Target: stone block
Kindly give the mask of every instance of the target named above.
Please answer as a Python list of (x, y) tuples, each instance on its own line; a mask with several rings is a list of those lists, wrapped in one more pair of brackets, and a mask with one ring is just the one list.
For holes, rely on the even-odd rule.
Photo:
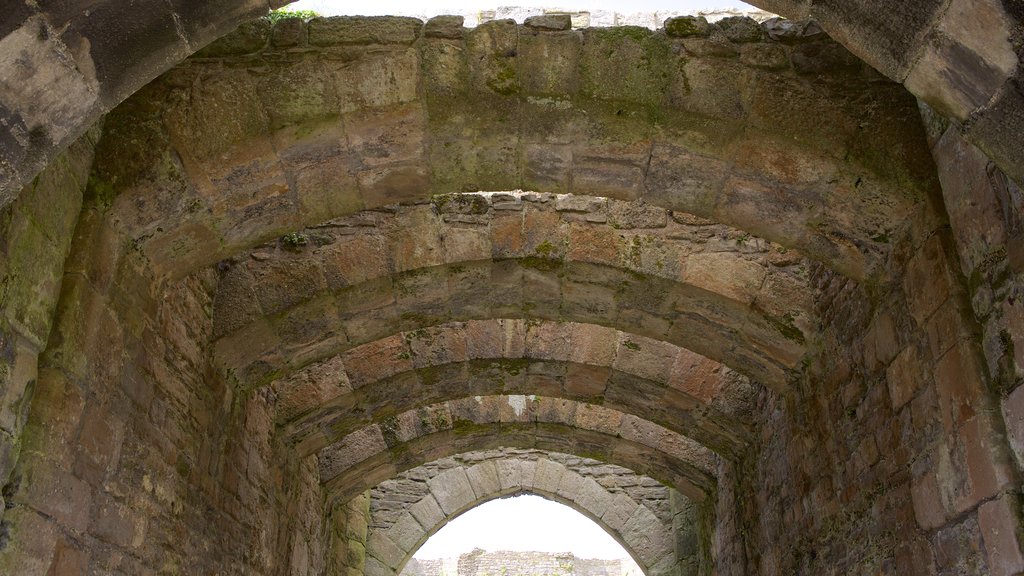
[(376, 531), (369, 534), (366, 546), (366, 552), (369, 557), (367, 560), (367, 569), (369, 573), (370, 558), (376, 559), (392, 570), (397, 569), (406, 558), (407, 554), (385, 534), (379, 531)]
[(404, 513), (388, 531), (387, 535), (390, 540), (407, 553), (414, 553), (416, 547), (426, 536), (427, 532), (410, 513)]
[(963, 461), (962, 466), (969, 482), (969, 487), (958, 494), (955, 503), (958, 513), (967, 510), (1007, 488), (1011, 485), (1013, 474), (1010, 463), (1003, 461), (1000, 448), (1005, 437), (995, 431), (994, 426), (990, 419), (992, 415), (985, 413), (972, 418), (963, 424), (956, 437), (957, 447), (962, 455)]
[(144, 542), (147, 522), (145, 518), (132, 508), (107, 498), (102, 498), (97, 501), (96, 511), (90, 527), (90, 534), (110, 544), (125, 549), (139, 548)]
[(1010, 446), (1017, 460), (1019, 466), (1024, 464), (1024, 386), (1017, 386), (1002, 402), (1002, 409)]
[(436, 500), (431, 493), (410, 506), (409, 511), (416, 519), (425, 530), (431, 530), (435, 527), (440, 525), (445, 519), (445, 515)]
[(930, 36), (922, 55), (916, 60), (905, 81), (907, 88), (917, 96), (948, 116), (963, 122), (974, 111), (988, 104), (993, 96), (1014, 73), (1018, 60), (1011, 43), (1012, 31), (1015, 25), (1013, 19), (1001, 5), (969, 0), (957, 0), (950, 3), (937, 27), (938, 33)]
[(583, 478), (577, 493), (573, 496), (573, 500), (583, 509), (594, 516), (598, 518), (602, 517), (610, 504), (612, 500), (612, 495), (593, 479), (589, 478)]
[(973, 118), (965, 136), (980, 147), (1011, 178), (1020, 186), (1024, 182), (1024, 169), (1020, 160), (1024, 155), (1020, 139), (1013, 136), (1024, 130), (1024, 97), (1019, 89), (1021, 72), (1018, 72), (1015, 80), (1006, 82), (985, 110)]
[(532, 485), (536, 489), (551, 494), (556, 494), (561, 482), (562, 475), (569, 473), (565, 466), (557, 462), (543, 458), (537, 461), (535, 474)]
[(484, 23), (469, 31), (466, 38), (471, 81), (471, 85), (476, 91), (502, 95), (511, 95), (519, 92), (521, 85), (517, 69), (519, 34), (519, 28), (514, 20), (496, 20)]
[(319, 463), (321, 480), (325, 482), (341, 474), (354, 465), (387, 450), (387, 445), (379, 427), (374, 425), (350, 434), (340, 441), (325, 448), (319, 453)]
[(612, 363), (619, 343), (619, 335), (614, 329), (592, 324), (574, 324), (570, 324), (570, 346), (565, 359), (572, 362), (597, 366), (607, 366)]
[(464, 17), (455, 15), (442, 15), (433, 17), (427, 21), (424, 27), (424, 36), (428, 38), (436, 38), (459, 39), (463, 38), (464, 32), (463, 24), (464, 22)]
[(286, 18), (277, 21), (271, 33), (271, 45), (277, 48), (286, 48), (303, 45), (307, 39), (307, 31), (305, 23), (302, 18)]
[(660, 383), (668, 382), (679, 348), (669, 343), (651, 338), (646, 338), (632, 334), (618, 333), (619, 339), (613, 366), (617, 370)]
[(950, 293), (950, 278), (947, 257), (940, 234), (934, 234), (909, 261), (904, 282), (904, 289), (911, 314), (922, 327), (929, 316), (941, 306), (954, 306), (948, 300)]
[(666, 34), (670, 37), (677, 38), (700, 37), (707, 37), (711, 32), (711, 27), (706, 19), (701, 16), (680, 16), (667, 19), (664, 23), (664, 29)]
[(580, 57), (582, 92), (600, 100), (609, 100), (619, 102), (633, 102), (648, 106), (660, 105), (664, 100), (671, 68), (674, 64), (667, 39), (641, 27), (620, 26), (613, 28), (589, 28), (584, 33), (584, 40)]
[(351, 349), (342, 356), (349, 381), (355, 390), (363, 386), (400, 373), (410, 371), (414, 368), (408, 344), (403, 336), (399, 334), (373, 342)]
[(923, 362), (916, 346), (909, 346), (899, 353), (886, 370), (886, 378), (893, 408), (896, 412), (909, 401), (921, 387), (929, 384), (927, 365)]
[(527, 17), (524, 22), (524, 26), (531, 29), (543, 31), (563, 31), (570, 30), (572, 23), (570, 14), (544, 14), (546, 15), (533, 16)]
[(1017, 496), (1009, 494), (983, 504), (978, 510), (978, 522), (987, 555), (987, 565), (991, 574), (995, 576), (1010, 576), (1024, 571), (1024, 554), (1021, 547), (1020, 520), (1020, 504)]
[(309, 43), (314, 46), (391, 44), (412, 44), (418, 37), (424, 22), (414, 18), (387, 16), (379, 17), (357, 16), (336, 16), (324, 18), (314, 18), (308, 24)]
[(726, 17), (716, 23), (716, 26), (721, 29), (723, 34), (732, 42), (741, 43), (757, 42), (763, 39), (764, 33), (760, 24), (751, 18), (743, 16), (737, 16), (733, 17)]
[(520, 36), (518, 51), (519, 68), (523, 91), (528, 95), (564, 97), (576, 94), (579, 87), (578, 71), (581, 45), (580, 34), (571, 31), (562, 32), (524, 33)]
[(340, 112), (351, 112), (369, 108), (403, 104), (417, 100), (417, 90), (420, 79), (420, 59), (418, 50), (408, 49), (369, 54), (333, 70), (334, 81), (333, 86), (337, 92)]
[(466, 469), (466, 475), (477, 499), (483, 499), (501, 492), (501, 485), (494, 462), (488, 461), (473, 466)]
[(624, 529), (629, 519), (635, 515), (638, 511), (639, 504), (627, 495), (623, 493), (616, 493), (612, 498), (601, 517), (603, 523), (613, 530), (621, 533)]
[(984, 372), (979, 353), (970, 342), (959, 342), (935, 363), (933, 375), (944, 425), (947, 431), (953, 431), (980, 412), (984, 399)]
[(436, 476), (428, 481), (431, 493), (443, 512), (448, 516), (459, 512), (473, 503), (476, 499), (474, 491), (465, 471), (461, 468), (454, 468)]
[(763, 284), (766, 272), (763, 265), (745, 258), (740, 254), (724, 252), (691, 254), (686, 260), (685, 265), (684, 281), (696, 287), (746, 304), (752, 302)]

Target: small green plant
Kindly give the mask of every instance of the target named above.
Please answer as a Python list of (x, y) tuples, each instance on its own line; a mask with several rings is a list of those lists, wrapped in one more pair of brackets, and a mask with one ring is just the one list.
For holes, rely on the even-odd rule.
[(309, 240), (306, 235), (298, 232), (292, 232), (282, 237), (281, 241), (286, 248), (291, 249), (297, 249), (308, 244)]
[(542, 256), (547, 257), (552, 255), (555, 251), (555, 247), (549, 241), (545, 240), (540, 244), (536, 247), (535, 251)]
[(272, 23), (275, 23), (281, 20), (292, 18), (300, 18), (304, 20), (308, 20), (319, 16), (319, 14), (311, 10), (299, 10), (279, 9), (270, 11), (265, 17)]
[(634, 351), (639, 351), (640, 349), (640, 345), (628, 339), (622, 343), (627, 348)]

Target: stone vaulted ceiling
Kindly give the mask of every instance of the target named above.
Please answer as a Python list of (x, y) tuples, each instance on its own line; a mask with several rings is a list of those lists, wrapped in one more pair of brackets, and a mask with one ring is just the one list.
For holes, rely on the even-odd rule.
[(893, 573), (1014, 574), (1024, 570), (1019, 517), (1020, 464), (1024, 448), (1019, 261), (1021, 191), (1020, 24), (1016, 5), (991, 2), (766, 2), (764, 8), (817, 21), (671, 19), (657, 32), (633, 27), (572, 30), (565, 14), (467, 28), (455, 17), (263, 19), (264, 2), (16, 4), (0, 27), (0, 197), (4, 202), (0, 417), (0, 482), (5, 505), (0, 567), (11, 574), (397, 574), (418, 546), (450, 518), (486, 500), (527, 491), (573, 505), (618, 538), (650, 574)]

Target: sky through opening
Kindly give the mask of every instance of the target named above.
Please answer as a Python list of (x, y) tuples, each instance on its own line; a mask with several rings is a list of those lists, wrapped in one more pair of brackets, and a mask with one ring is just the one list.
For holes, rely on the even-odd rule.
[(631, 559), (625, 549), (592, 520), (569, 507), (534, 495), (522, 495), (516, 497), (493, 500), (468, 511), (449, 523), (427, 540), (413, 557), (421, 559), (453, 558), (477, 548), (489, 551), (509, 550), (514, 551), (571, 552), (580, 558)]
[(353, 2), (337, 0), (300, 0), (291, 4), (287, 8), (293, 10), (313, 10), (324, 16), (337, 15), (423, 15), (430, 16), (448, 13), (461, 13), (473, 10), (485, 10), (508, 6), (551, 9), (605, 11), (612, 11), (626, 14), (670, 11), (682, 13), (717, 10), (752, 11), (756, 8), (737, 0), (524, 0), (500, 0), (484, 3), (461, 0), (377, 0), (373, 2)]

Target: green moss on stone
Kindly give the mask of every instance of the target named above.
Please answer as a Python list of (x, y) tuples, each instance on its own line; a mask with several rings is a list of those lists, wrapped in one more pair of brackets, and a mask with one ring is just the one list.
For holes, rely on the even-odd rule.
[(526, 257), (519, 259), (519, 264), (524, 268), (534, 269), (545, 272), (551, 272), (556, 271), (562, 268), (563, 264), (562, 259), (542, 257)]

